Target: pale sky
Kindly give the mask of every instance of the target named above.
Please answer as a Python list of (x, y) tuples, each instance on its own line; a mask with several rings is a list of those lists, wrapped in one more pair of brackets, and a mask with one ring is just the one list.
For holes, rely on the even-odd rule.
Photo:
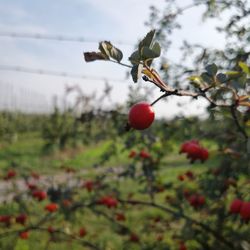
[[(133, 51), (133, 45), (149, 31), (144, 24), (149, 15), (149, 6), (153, 3), (160, 8), (164, 5), (164, 0), (119, 0), (53, 0), (34, 1), (26, 0), (0, 0), (0, 32), (37, 33), (46, 35), (60, 35), (76, 37), (84, 37), (94, 43), (84, 43), (66, 42), (17, 38), (0, 37), (0, 65), (13, 66), (18, 66), (84, 75), (91, 77), (98, 77), (110, 79), (125, 79), (126, 68), (106, 62), (85, 63), (83, 59), (83, 51), (92, 51), (97, 50), (99, 40), (109, 40), (123, 51), (125, 61)], [(5, 71), (0, 71), (0, 85), (22, 90), (26, 94), (28, 107), (39, 98), (46, 98), (50, 103), (54, 94), (61, 96), (64, 92), (65, 85), (79, 84), (86, 93), (103, 90), (104, 81), (85, 80)], [(173, 46), (168, 53), (170, 59), (175, 60), (180, 54), (178, 49), (183, 39), (191, 40), (195, 43), (200, 43), (212, 47), (221, 47), (225, 44), (224, 39), (213, 30), (218, 21), (203, 25), (199, 15), (194, 15), (192, 11), (187, 11), (180, 19), (184, 29), (173, 34)], [(171, 98), (168, 103), (162, 102), (155, 106), (157, 117), (163, 116), (168, 117), (178, 114), (182, 110), (176, 106), (180, 98)], [(133, 84), (131, 78), (126, 82), (110, 82), (114, 88), (112, 97), (115, 102), (121, 102), (125, 100), (128, 86)], [(204, 106), (204, 102), (197, 102), (183, 109), (185, 114), (195, 113), (203, 114), (203, 108), (196, 109), (196, 106)], [(118, 41), (132, 45), (122, 45), (114, 43)], [(191, 1), (185, 0), (180, 2), (186, 5)], [(29, 97), (29, 93), (39, 93), (30, 97)], [(182, 98), (185, 103), (189, 99)], [(3, 86), (1, 90), (3, 95)]]

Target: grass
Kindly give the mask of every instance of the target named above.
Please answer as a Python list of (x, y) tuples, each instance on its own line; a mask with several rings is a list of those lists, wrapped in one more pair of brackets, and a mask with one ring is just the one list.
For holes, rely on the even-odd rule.
[[(61, 166), (67, 166), (78, 169), (85, 168), (90, 168), (98, 161), (105, 150), (110, 146), (111, 142), (107, 141), (100, 143), (92, 145), (79, 147), (74, 149), (70, 148), (66, 149), (62, 151), (56, 151), (52, 153), (43, 154), (43, 148), (44, 142), (38, 133), (28, 133), (24, 135), (21, 135), (18, 141), (14, 143), (10, 144), (2, 145), (0, 152), (0, 169), (4, 170), (15, 166), (23, 171), (25, 170), (30, 171), (37, 171), (44, 173), (53, 173), (60, 170)], [(114, 157), (107, 163), (112, 166), (116, 165), (118, 159)], [(119, 158), (122, 161), (126, 158), (122, 155), (123, 159)]]

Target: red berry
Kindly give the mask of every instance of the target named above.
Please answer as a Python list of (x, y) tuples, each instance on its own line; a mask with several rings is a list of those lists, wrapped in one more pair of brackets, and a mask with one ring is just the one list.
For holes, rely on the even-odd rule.
[(19, 237), (22, 239), (28, 239), (29, 237), (29, 232), (28, 231), (24, 231), (19, 233)]
[(193, 194), (195, 195), (191, 195), (188, 199), (189, 204), (194, 207), (195, 207), (195, 208), (199, 206), (198, 199), (197, 200), (197, 195)]
[(118, 203), (118, 201), (114, 198), (110, 196), (106, 196), (102, 197), (99, 201), (99, 204), (105, 205), (109, 208), (115, 207), (113, 208), (117, 207)]
[(240, 212), (243, 202), (243, 201), (239, 199), (234, 199), (236, 200), (233, 200), (230, 206), (230, 210), (229, 208), (230, 213), (238, 214)]
[(93, 190), (94, 182), (91, 180), (89, 180), (87, 181), (82, 185), (87, 189), (88, 192), (91, 192)]
[(183, 175), (179, 175), (178, 178), (180, 181), (184, 181), (184, 176)]
[(57, 211), (58, 209), (58, 205), (55, 203), (51, 203), (45, 206), (45, 210), (47, 210), (47, 211), (52, 213), (53, 212)]
[(190, 191), (188, 189), (184, 189), (183, 192), (184, 197), (187, 198), (190, 196)]
[(187, 147), (187, 157), (191, 159), (191, 161), (194, 161), (200, 158), (201, 153), (201, 149), (199, 145), (192, 143), (190, 143)]
[(15, 177), (17, 173), (16, 172), (15, 170), (9, 170), (4, 178), (6, 180), (8, 180)]
[(205, 203), (205, 197), (201, 195), (194, 194), (189, 197), (186, 198), (188, 198), (188, 202), (191, 203), (189, 204), (195, 208), (197, 208), (203, 206)]
[(208, 159), (209, 155), (209, 154), (208, 150), (200, 146), (199, 142), (195, 140), (191, 140), (186, 142), (181, 145), (180, 153), (186, 153), (188, 158), (192, 161), (190, 162), (194, 162), (199, 159), (202, 162), (206, 161)]
[(55, 229), (51, 226), (49, 226), (48, 229), (47, 229), (50, 234), (54, 233), (55, 231)]
[(116, 216), (116, 220), (119, 221), (125, 221), (126, 219), (125, 215), (121, 213), (117, 213)]
[(203, 148), (201, 148), (200, 151), (200, 159), (202, 162), (206, 161), (209, 157), (209, 153), (207, 149)]
[(199, 196), (198, 197), (198, 202), (199, 206), (201, 206), (205, 204), (205, 197), (201, 195)]
[(134, 233), (131, 233), (130, 237), (130, 241), (133, 242), (139, 242), (140, 240), (138, 236)]
[(139, 155), (141, 158), (146, 159), (147, 159), (151, 157), (149, 153), (143, 150), (142, 150)]
[(82, 228), (79, 229), (79, 235), (80, 237), (84, 237), (87, 233), (86, 229), (82, 227)]
[(28, 189), (32, 190), (36, 190), (37, 189), (37, 185), (32, 183), (26, 183), (26, 184), (28, 188)]
[(41, 201), (47, 198), (47, 193), (45, 191), (35, 190), (32, 194), (32, 196), (38, 200), (39, 201)]
[(132, 106), (129, 112), (128, 119), (129, 121), (129, 125), (133, 128), (139, 130), (143, 130), (149, 127), (153, 123), (155, 116), (154, 111), (152, 107), (149, 103), (145, 102), (141, 102)]
[(21, 224), (24, 225), (27, 219), (27, 215), (25, 214), (21, 214), (16, 217), (16, 222)]
[(72, 202), (70, 200), (66, 199), (65, 198), (62, 202), (62, 203), (64, 207), (68, 207), (71, 206)]
[(192, 171), (188, 171), (184, 174), (190, 179), (194, 179), (194, 175)]
[(9, 215), (4, 215), (0, 216), (0, 223), (5, 223), (7, 227), (8, 226), (9, 226), (11, 222), (11, 216)]
[(137, 154), (136, 151), (132, 150), (129, 155), (128, 157), (130, 158), (134, 158), (136, 155)]
[(185, 244), (186, 243), (180, 243), (179, 248), (179, 250), (187, 250), (187, 248)]
[(241, 206), (240, 213), (242, 219), (247, 221), (250, 220), (250, 202), (243, 202)]
[(195, 144), (199, 146), (199, 142), (196, 140), (191, 140), (186, 142), (181, 145), (181, 149), (180, 149), (179, 153), (188, 153), (188, 149), (187, 151), (189, 145), (191, 144)]

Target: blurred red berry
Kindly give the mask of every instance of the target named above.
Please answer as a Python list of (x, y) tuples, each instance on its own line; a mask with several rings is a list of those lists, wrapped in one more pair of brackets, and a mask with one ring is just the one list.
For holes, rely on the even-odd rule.
[(44, 191), (36, 190), (32, 192), (32, 196), (38, 200), (39, 201), (41, 201), (47, 198), (47, 193)]
[(19, 233), (19, 237), (22, 239), (28, 239), (29, 237), (29, 232), (28, 231), (24, 231)]
[(58, 209), (58, 205), (55, 203), (51, 203), (45, 206), (45, 210), (48, 210), (46, 211), (53, 213), (51, 212), (56, 212)]
[(147, 159), (151, 157), (149, 153), (143, 150), (142, 150), (139, 155), (141, 158), (146, 159)]
[(62, 202), (62, 203), (64, 207), (68, 207), (71, 206), (72, 202), (70, 200), (66, 199), (65, 198)]
[(26, 183), (26, 184), (28, 188), (28, 189), (33, 190), (37, 190), (37, 188), (38, 188), (36, 184), (30, 183)]
[(200, 148), (200, 157), (199, 157), (202, 162), (206, 161), (209, 157), (209, 153), (207, 149), (203, 148)]
[(55, 229), (51, 226), (50, 225), (47, 229), (47, 231), (51, 234), (55, 232)]
[(199, 206), (203, 206), (205, 203), (205, 197), (201, 195), (199, 196), (198, 197), (198, 202)]
[(205, 203), (205, 197), (201, 195), (194, 194), (192, 195), (191, 196), (187, 198), (190, 205), (194, 207), (195, 208), (197, 208), (203, 206)]
[(94, 186), (94, 182), (91, 180), (86, 181), (83, 185), (83, 187), (85, 187), (89, 193), (90, 192), (92, 191)]
[(79, 235), (80, 237), (84, 237), (87, 233), (86, 229), (82, 227), (82, 228), (79, 229)]
[(16, 217), (16, 222), (21, 224), (24, 225), (25, 224), (27, 219), (27, 215), (25, 214), (21, 214)]
[(229, 208), (230, 213), (237, 214), (240, 212), (243, 202), (243, 201), (239, 199), (234, 199), (236, 200), (233, 200), (230, 206), (230, 210)]
[(122, 213), (116, 213), (116, 220), (119, 221), (125, 221), (126, 219), (125, 215)]
[(250, 219), (250, 202), (243, 202), (241, 206), (240, 213), (241, 218), (246, 221), (249, 221)]
[(179, 175), (178, 178), (180, 181), (184, 181), (184, 179), (185, 179), (183, 175)]
[(188, 189), (184, 189), (183, 192), (184, 197), (187, 198), (190, 196), (190, 191)]
[(186, 243), (180, 243), (179, 248), (179, 250), (187, 250), (187, 248), (185, 244)]
[(139, 237), (137, 237), (139, 236), (134, 233), (131, 233), (130, 236), (129, 240), (132, 242), (135, 242), (136, 243), (140, 241)]
[(187, 158), (191, 160), (191, 162), (196, 162), (194, 161), (199, 160), (202, 162), (206, 161), (209, 157), (209, 153), (208, 150), (200, 146), (199, 142), (195, 140), (191, 140), (182, 144), (179, 152), (181, 153), (185, 153), (187, 154)]
[(137, 154), (136, 151), (132, 150), (132, 152), (131, 150), (128, 157), (130, 158), (134, 158)]
[(194, 144), (199, 146), (199, 142), (196, 140), (192, 140), (188, 141), (182, 144), (180, 149), (179, 153), (188, 153), (188, 148), (190, 144)]
[(5, 223), (6, 226), (9, 226), (11, 223), (11, 216), (9, 215), (1, 215), (0, 218), (0, 223)]
[(190, 171), (188, 171), (184, 174), (190, 179), (194, 179), (194, 175), (192, 171), (188, 170)]
[(11, 169), (10, 171), (9, 169), (5, 177), (3, 178), (6, 180), (12, 179), (13, 178), (17, 175), (16, 171)]
[(98, 203), (104, 205), (105, 205), (109, 208), (113, 208), (112, 207), (116, 208), (118, 204), (118, 201), (114, 198), (110, 196), (105, 196), (101, 198)]

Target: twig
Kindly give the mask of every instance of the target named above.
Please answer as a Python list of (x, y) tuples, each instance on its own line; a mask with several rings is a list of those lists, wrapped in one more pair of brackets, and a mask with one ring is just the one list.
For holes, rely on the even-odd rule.
[(127, 64), (123, 63), (110, 59), (106, 61), (112, 62), (118, 64), (122, 66), (124, 66), (128, 68), (132, 68), (132, 66)]

